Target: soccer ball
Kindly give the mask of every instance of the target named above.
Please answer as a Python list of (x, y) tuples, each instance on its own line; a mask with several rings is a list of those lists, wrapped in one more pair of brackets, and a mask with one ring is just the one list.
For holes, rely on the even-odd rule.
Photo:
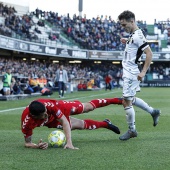
[(54, 130), (56, 131), (52, 131), (49, 135), (48, 138), (49, 146), (56, 148), (63, 147), (66, 143), (66, 139), (65, 135), (62, 131), (58, 130)]

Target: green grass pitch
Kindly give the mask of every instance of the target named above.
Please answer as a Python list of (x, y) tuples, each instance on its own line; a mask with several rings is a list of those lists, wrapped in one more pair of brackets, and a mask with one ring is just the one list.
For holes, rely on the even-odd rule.
[[(138, 137), (125, 141), (120, 141), (119, 136), (106, 129), (88, 130), (78, 130), (72, 131), (72, 139), (74, 146), (79, 147), (79, 150), (65, 150), (61, 148), (49, 148), (46, 150), (24, 148), (24, 139), (20, 129), (20, 119), (23, 108), (29, 104), (34, 98), (15, 101), (0, 101), (0, 170), (104, 170), (160, 170), (160, 169), (164, 170), (169, 169), (170, 157), (169, 159), (170, 147), (170, 91), (168, 87), (166, 88), (142, 88), (141, 92), (136, 96), (142, 98), (152, 106), (156, 108), (160, 108), (162, 112), (160, 118), (159, 124), (154, 128), (152, 124), (152, 119), (150, 115), (141, 109), (135, 107), (136, 113), (136, 126), (138, 133)], [(127, 129), (127, 125), (123, 106), (119, 105), (112, 105), (97, 109), (91, 112), (74, 116), (81, 119), (87, 119), (103, 120), (107, 117), (120, 128), (122, 135)], [(65, 100), (79, 100), (83, 102), (86, 102), (92, 99), (99, 98), (121, 97), (122, 89), (115, 89), (111, 91), (100, 90), (102, 91), (76, 92), (70, 94), (66, 94)], [(37, 143), (41, 138), (45, 141), (47, 141), (47, 136), (53, 129), (49, 129), (44, 127), (34, 129), (33, 142)], [(56, 91), (50, 98), (58, 99), (58, 95)]]

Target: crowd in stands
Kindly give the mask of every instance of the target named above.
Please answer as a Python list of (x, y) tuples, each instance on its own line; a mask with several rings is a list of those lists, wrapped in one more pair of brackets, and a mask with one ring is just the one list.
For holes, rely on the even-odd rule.
[[(19, 83), (24, 83), (24, 86), (25, 84), (27, 88), (33, 89), (33, 92), (38, 92), (45, 85), (41, 86), (41, 85), (40, 79), (43, 83), (43, 84), (47, 85), (48, 82), (52, 82), (53, 85), (55, 85), (56, 71), (59, 66), (59, 64), (55, 64), (46, 62), (34, 61), (26, 61), (19, 59), (13, 59), (15, 60), (4, 58), (0, 58), (0, 75), (4, 74), (8, 68), (11, 68), (12, 74), (15, 79), (16, 77), (16, 82)], [(65, 64), (65, 67), (68, 73), (69, 78), (69, 82), (70, 82), (75, 79), (81, 80), (86, 82), (88, 88), (91, 88), (95, 86), (99, 88), (100, 88), (100, 83), (104, 78), (105, 74), (108, 72), (114, 76), (112, 77), (116, 77), (116, 75), (119, 69), (118, 67), (112, 64), (104, 64), (99, 68), (96, 64), (92, 64), (89, 66), (81, 64), (75, 64), (73, 65), (69, 64)]]
[(162, 63), (163, 64), (156, 64), (150, 67), (150, 70), (149, 68), (148, 73), (156, 75), (156, 77), (157, 79), (170, 80), (170, 68), (166, 66), (166, 65)]
[(4, 16), (14, 14), (16, 12), (15, 8), (10, 6), (9, 8), (6, 4), (5, 6), (1, 1), (0, 3), (0, 15)]
[[(69, 14), (65, 15), (60, 15), (56, 12), (50, 11), (43, 11), (37, 8), (36, 10), (28, 14), (22, 16), (18, 16), (16, 11), (14, 7), (9, 7), (0, 2), (0, 16), (5, 17), (5, 24), (0, 24), (0, 34), (10, 36), (13, 30), (16, 34), (26, 38), (29, 40), (38, 40), (37, 34), (42, 34), (38, 27), (39, 26), (44, 27), (45, 23), (49, 23), (54, 26), (58, 28), (68, 36), (68, 38), (72, 39), (75, 43), (79, 44), (79, 47), (82, 48), (92, 50), (102, 50), (106, 51), (123, 50), (125, 46), (120, 41), (120, 37), (126, 37), (127, 33), (122, 29), (118, 21), (114, 21), (111, 16), (98, 16), (91, 19), (87, 19), (85, 14), (83, 17), (79, 16), (76, 16), (76, 14), (71, 18)], [(170, 35), (170, 23), (169, 19), (165, 21), (158, 22), (155, 20), (153, 23), (161, 32), (164, 36), (167, 41), (168, 45), (170, 44), (170, 40), (168, 38)], [(146, 36), (148, 32), (147, 29), (147, 25), (145, 21), (137, 21), (137, 25), (144, 30)], [(59, 39), (59, 35), (55, 35), (51, 32), (49, 36), (49, 40), (55, 41)], [(152, 42), (151, 46), (152, 50), (157, 52), (160, 50), (158, 44)], [(34, 24), (33, 17), (34, 16), (38, 17), (38, 22)], [(31, 26), (35, 26), (34, 31), (30, 31)]]
[(69, 22), (68, 18), (63, 19), (66, 23), (66, 27), (64, 29), (66, 34), (80, 44), (80, 46), (84, 48), (84, 49), (95, 50), (113, 51), (114, 50), (122, 50), (124, 49), (123, 44), (120, 43), (121, 32), (123, 35), (123, 31), (121, 28), (119, 24), (118, 24), (113, 20), (111, 20), (111, 18), (103, 20), (96, 18), (92, 18), (94, 19), (90, 20), (74, 15), (73, 19)]
[(5, 22), (3, 26), (3, 24), (1, 24), (2, 35), (4, 35), (9, 34), (6, 36), (8, 36), (12, 35), (12, 31), (19, 35), (23, 37), (29, 38), (33, 37), (32, 36), (30, 32), (30, 29), (34, 24), (32, 20), (31, 16), (26, 14), (22, 16), (20, 16), (16, 14), (17, 12), (14, 7), (8, 7), (7, 5), (3, 5), (3, 3), (0, 3), (0, 16), (1, 16), (5, 18)]
[(10, 29), (4, 25), (2, 24), (0, 24), (0, 34), (6, 36), (10, 36), (8, 37), (12, 36), (12, 32), (11, 29)]
[[(50, 23), (62, 29), (65, 34), (79, 44), (81, 48), (92, 50), (102, 50), (109, 51), (118, 50), (122, 50), (124, 49), (124, 45), (120, 42), (120, 37), (125, 36), (123, 37), (127, 36), (127, 35), (121, 27), (119, 23), (120, 22), (115, 22), (110, 16), (108, 17), (99, 17), (91, 19), (86, 19), (86, 16), (82, 17), (74, 15), (72, 19), (69, 15), (69, 13), (67, 16), (63, 15), (58, 15), (58, 13), (52, 12), (53, 11), (48, 12), (40, 10), (37, 8), (34, 13), (38, 18), (43, 18)], [(138, 23), (147, 33), (146, 25), (142, 21), (138, 21)]]
[[(111, 17), (111, 16), (107, 17), (106, 15), (105, 19), (103, 16), (91, 19), (86, 19), (86, 18), (85, 14), (84, 17), (76, 16), (76, 14), (71, 18), (69, 14), (67, 16), (63, 15), (59, 15), (56, 11), (56, 13), (51, 11), (43, 11), (37, 8), (34, 13), (34, 15), (38, 18), (43, 18), (51, 24), (56, 26), (62, 29), (67, 36), (71, 38), (83, 48), (91, 50), (103, 50), (107, 51), (120, 50), (124, 49), (124, 45), (120, 43), (120, 37), (125, 36), (126, 36), (126, 34), (119, 24), (119, 22), (115, 22)], [(146, 25), (147, 24), (142, 22), (144, 21), (138, 21), (138, 25), (142, 27), (143, 30), (147, 32)]]
[[(100, 17), (98, 16), (91, 19), (87, 19), (85, 14), (84, 17), (74, 15), (72, 18), (69, 14), (67, 16), (63, 15), (59, 15), (57, 12), (47, 11), (43, 11), (37, 8), (33, 13), (35, 14), (37, 18), (42, 18), (44, 19), (51, 24), (56, 26), (60, 28), (69, 37), (79, 44), (81, 48), (92, 50), (102, 50), (109, 51), (118, 50), (122, 50), (124, 49), (124, 45), (120, 43), (120, 38), (122, 37), (126, 37), (127, 33), (121, 28), (120, 24), (112, 19), (111, 16)], [(168, 18), (167, 21), (155, 21), (154, 20), (153, 25), (159, 29), (164, 36), (164, 39), (168, 40), (167, 45), (170, 45), (170, 39), (167, 37), (170, 37), (170, 22)], [(144, 31), (146, 36), (148, 34), (147, 25), (146, 21), (137, 21), (137, 25)], [(159, 45), (158, 43), (151, 43), (151, 47), (154, 52), (158, 52), (160, 50)]]
[[(1, 35), (10, 36), (12, 36), (12, 31), (23, 38), (28, 38), (30, 40), (35, 39), (33, 40), (37, 40), (38, 38), (35, 33), (36, 32), (31, 32), (30, 30), (33, 25), (35, 25), (35, 24), (32, 19), (32, 16), (27, 14), (26, 14), (22, 16), (17, 15), (17, 12), (14, 7), (8, 7), (7, 5), (3, 5), (3, 3), (0, 3), (0, 16), (1, 16), (5, 18), (5, 21), (3, 25), (1, 22), (0, 27), (0, 31)], [(40, 24), (40, 22), (39, 22), (36, 24)]]
[[(13, 36), (17, 37), (17, 34), (21, 38), (25, 40), (32, 41), (41, 42), (37, 34), (43, 34), (39, 29), (38, 27), (45, 27), (45, 20), (39, 19), (36, 24), (33, 19), (34, 13), (34, 12), (29, 13), (22, 16), (17, 15), (17, 11), (13, 8), (6, 5), (3, 5), (3, 3), (0, 3), (0, 17), (3, 17), (5, 20), (4, 24), (1, 23), (0, 26), (0, 34), (2, 35), (9, 36)], [(60, 40), (59, 38), (59, 34), (55, 34), (52, 30), (50, 36), (49, 34), (49, 39), (53, 41), (54, 40)], [(33, 29), (30, 28), (33, 27)], [(37, 14), (36, 15), (37, 17)]]
[[(82, 17), (74, 15), (72, 19), (68, 14), (67, 16), (63, 15), (58, 15), (60, 14), (50, 11), (43, 11), (37, 8), (35, 11), (30, 13), (31, 14), (26, 14), (22, 16), (18, 16), (15, 9), (2, 4), (1, 2), (0, 7), (0, 15), (5, 17), (5, 25), (0, 26), (2, 32), (7, 32), (7, 34), (11, 34), (11, 31), (13, 31), (17, 34), (30, 40), (37, 40), (38, 38), (35, 33), (41, 34), (41, 32), (37, 26), (45, 27), (45, 21), (46, 21), (53, 25), (60, 28), (66, 35), (72, 39), (77, 43), (78, 43), (81, 48), (92, 50), (103, 50), (107, 51), (120, 50), (124, 50), (124, 45), (120, 42), (120, 38), (127, 36), (127, 35), (121, 27), (119, 23), (114, 21), (109, 15), (109, 17), (105, 16), (98, 17), (91, 19), (86, 19), (86, 16)], [(140, 27), (147, 32), (146, 25), (143, 21), (137, 21)], [(49, 35), (49, 40), (55, 40), (59, 38), (58, 36), (54, 35)], [(33, 19), (32, 19), (34, 15), (39, 19), (37, 23), (34, 23)], [(33, 25), (35, 25), (34, 32), (29, 31)]]
[[(51, 87), (55, 86), (56, 71), (59, 66), (59, 64), (49, 63), (51, 62), (37, 61), (25, 61), (21, 59), (14, 59), (0, 58), (0, 75), (3, 75), (8, 68), (11, 68), (12, 74), (15, 79), (13, 82), (14, 82), (15, 86), (15, 93), (19, 93), (17, 91), (17, 86), (22, 84), (24, 85), (22, 89), (27, 90), (31, 92), (39, 92), (43, 89), (42, 88), (48, 85), (53, 86)], [(91, 63), (90, 65), (88, 64), (65, 64), (65, 68), (68, 72), (69, 82), (71, 82), (76, 79), (78, 79), (80, 83), (79, 88), (82, 89), (100, 88), (100, 85), (101, 81), (105, 81), (106, 79), (106, 75), (108, 74), (112, 77), (111, 80), (111, 87), (120, 87), (119, 83), (122, 77), (122, 70), (121, 66), (119, 66), (109, 63), (100, 64), (100, 68), (98, 64)], [(161, 76), (163, 80), (170, 80), (170, 70), (163, 65), (164, 64), (158, 65), (151, 65), (150, 69), (149, 69), (148, 73), (156, 73), (158, 76), (158, 80)]]
[(166, 39), (169, 35), (170, 37), (170, 32), (168, 31), (170, 28), (170, 22), (169, 18), (165, 21), (156, 21), (155, 19), (154, 23), (154, 27), (155, 25), (160, 31), (161, 29), (161, 33), (165, 35)]
[[(39, 77), (43, 76), (47, 78), (48, 79), (53, 80), (55, 76), (56, 69), (57, 69), (59, 64), (54, 64), (49, 62), (31, 61), (33, 60), (27, 61), (28, 60), (25, 61), (21, 59), (9, 59), (1, 57), (0, 60), (0, 75), (2, 75), (8, 67), (12, 69), (12, 74), (18, 77)], [(82, 64), (75, 64), (73, 65), (69, 64), (65, 64), (65, 66), (69, 75), (70, 79), (77, 78), (84, 78), (89, 79), (96, 73), (101, 76), (104, 76), (105, 73), (109, 71), (112, 75), (115, 75), (117, 71), (117, 66), (116, 66), (112, 64), (101, 64), (101, 66), (99, 69), (98, 65), (92, 63), (90, 66), (86, 66)]]

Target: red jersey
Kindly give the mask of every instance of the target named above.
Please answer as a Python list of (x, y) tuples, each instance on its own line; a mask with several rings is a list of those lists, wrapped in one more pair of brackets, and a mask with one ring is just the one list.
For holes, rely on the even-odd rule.
[(49, 128), (57, 128), (58, 124), (59, 125), (61, 126), (60, 122), (56, 119), (60, 119), (64, 114), (65, 116), (69, 122), (70, 124), (70, 120), (69, 118), (71, 111), (71, 110), (74, 106), (76, 109), (76, 113), (73, 114), (79, 114), (83, 112), (83, 105), (81, 102), (77, 101), (64, 101), (60, 100), (60, 101), (55, 100), (43, 99), (39, 99), (35, 101), (38, 101), (44, 104), (47, 110), (48, 117), (45, 119), (35, 119), (31, 116), (29, 111), (29, 107), (26, 107), (22, 114), (21, 121), (21, 126), (22, 132), (26, 138), (32, 135), (33, 134), (33, 130), (35, 127), (46, 126)]

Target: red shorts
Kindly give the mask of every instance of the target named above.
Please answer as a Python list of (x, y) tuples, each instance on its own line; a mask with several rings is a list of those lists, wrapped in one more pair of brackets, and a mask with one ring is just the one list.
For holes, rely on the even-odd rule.
[[(47, 126), (49, 128), (54, 128), (63, 129), (62, 126), (62, 124), (58, 121), (56, 120), (54, 120), (48, 124), (44, 125)], [(67, 117), (68, 122), (69, 122), (71, 128), (70, 117)]]
[(59, 101), (58, 104), (59, 109), (63, 112), (66, 117), (69, 115), (69, 116), (71, 115), (75, 115), (83, 113), (84, 109), (84, 105), (79, 101)]

